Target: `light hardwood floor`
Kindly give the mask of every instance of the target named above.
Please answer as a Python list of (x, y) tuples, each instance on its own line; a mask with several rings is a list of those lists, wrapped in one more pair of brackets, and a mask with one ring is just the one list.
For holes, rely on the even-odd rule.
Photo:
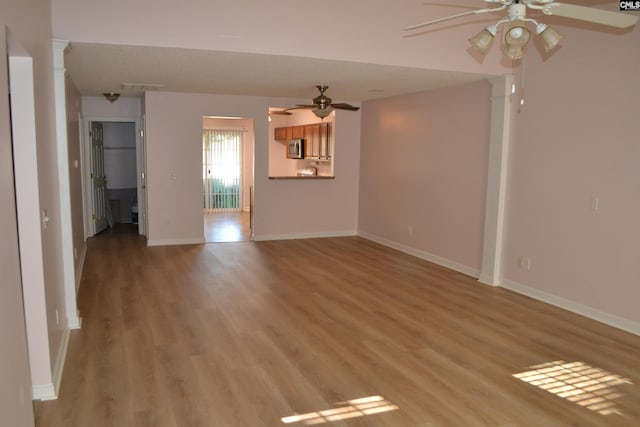
[(250, 213), (246, 212), (234, 212), (232, 213), (204, 213), (205, 238), (205, 242), (209, 243), (251, 241), (250, 217)]
[[(640, 338), (516, 294), (478, 284), (476, 280), (356, 237), (148, 248), (138, 235), (107, 234), (91, 239), (78, 302), (83, 321), (82, 330), (72, 331), (59, 399), (35, 404), (38, 427), (161, 426), (304, 426), (316, 421), (328, 426), (640, 426)], [(283, 417), (306, 413), (308, 420), (284, 424)], [(532, 377), (546, 389), (531, 384)]]

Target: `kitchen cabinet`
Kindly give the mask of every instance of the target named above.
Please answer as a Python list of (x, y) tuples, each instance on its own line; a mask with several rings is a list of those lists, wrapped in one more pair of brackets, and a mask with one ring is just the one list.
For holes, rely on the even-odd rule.
[(274, 139), (280, 141), (287, 141), (287, 127), (279, 127), (274, 129)]
[(274, 139), (279, 141), (288, 142), (293, 139), (304, 138), (304, 158), (312, 160), (331, 160), (330, 145), (330, 134), (331, 132), (330, 123), (317, 123), (308, 125), (280, 127), (274, 129)]
[(319, 160), (330, 160), (330, 142), (329, 133), (330, 127), (329, 123), (321, 123), (319, 127)]
[(310, 159), (317, 159), (319, 156), (320, 134), (320, 130), (319, 125), (315, 124), (313, 125), (308, 125), (304, 126), (305, 153), (305, 158)]
[(279, 127), (274, 129), (274, 139), (280, 141), (285, 141), (287, 142), (293, 139), (302, 138), (304, 137), (304, 126), (289, 126), (287, 127)]
[(330, 153), (330, 123), (321, 123), (319, 124), (308, 125), (304, 127), (305, 133), (305, 158), (317, 160), (328, 160), (331, 158)]
[(291, 139), (303, 138), (304, 136), (304, 126), (292, 126), (291, 129)]

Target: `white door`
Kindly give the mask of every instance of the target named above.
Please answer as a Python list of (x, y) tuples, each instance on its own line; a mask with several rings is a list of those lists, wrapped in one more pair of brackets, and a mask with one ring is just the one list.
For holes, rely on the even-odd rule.
[(91, 176), (93, 200), (93, 212), (92, 219), (93, 221), (94, 235), (104, 230), (107, 226), (106, 197), (106, 179), (104, 169), (104, 152), (103, 129), (102, 123), (98, 122), (91, 122), (90, 127), (91, 149)]

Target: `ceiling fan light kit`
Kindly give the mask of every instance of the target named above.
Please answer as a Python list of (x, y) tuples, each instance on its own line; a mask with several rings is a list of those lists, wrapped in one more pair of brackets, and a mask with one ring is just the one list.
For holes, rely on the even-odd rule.
[(548, 53), (558, 45), (563, 36), (555, 30), (549, 26), (545, 24), (538, 24), (536, 28), (536, 33), (541, 36), (544, 45), (545, 51)]
[(316, 85), (316, 88), (320, 94), (312, 100), (313, 104), (304, 105), (299, 103), (296, 107), (287, 108), (279, 114), (291, 114), (289, 111), (299, 109), (312, 109), (312, 112), (319, 118), (323, 119), (329, 115), (335, 109), (341, 109), (351, 111), (356, 111), (360, 108), (344, 103), (332, 103), (332, 99), (325, 95), (324, 92), (328, 89), (328, 85)]
[(497, 33), (497, 28), (494, 26), (488, 26), (480, 31), (479, 33), (472, 37), (468, 39), (471, 44), (483, 54), (486, 54), (491, 46), (494, 39)]
[(528, 22), (532, 23), (535, 27), (536, 34), (540, 36), (543, 42), (545, 52), (549, 52), (558, 46), (562, 36), (548, 25), (526, 17), (527, 9), (537, 10), (548, 16), (553, 15), (620, 28), (627, 28), (636, 24), (639, 16), (617, 12), (613, 12), (595, 8), (562, 3), (551, 0), (483, 0), (486, 2), (500, 5), (493, 8), (480, 9), (437, 19), (405, 28), (408, 31), (439, 23), (444, 21), (474, 14), (482, 14), (507, 10), (507, 17), (499, 21), (494, 25), (486, 27), (474, 36), (468, 39), (472, 46), (484, 54), (487, 53), (496, 34), (499, 26), (504, 24), (504, 54), (513, 60), (523, 58), (524, 50), (531, 37), (531, 32), (527, 27)]
[(327, 107), (323, 108), (318, 108), (311, 111), (318, 117), (322, 119), (328, 116), (333, 110), (333, 108), (331, 107)]

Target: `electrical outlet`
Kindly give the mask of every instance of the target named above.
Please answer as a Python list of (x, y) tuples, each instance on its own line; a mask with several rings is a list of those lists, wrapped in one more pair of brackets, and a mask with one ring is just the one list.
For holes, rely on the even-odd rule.
[(413, 227), (410, 225), (408, 228), (408, 233), (411, 237), (413, 234)]

